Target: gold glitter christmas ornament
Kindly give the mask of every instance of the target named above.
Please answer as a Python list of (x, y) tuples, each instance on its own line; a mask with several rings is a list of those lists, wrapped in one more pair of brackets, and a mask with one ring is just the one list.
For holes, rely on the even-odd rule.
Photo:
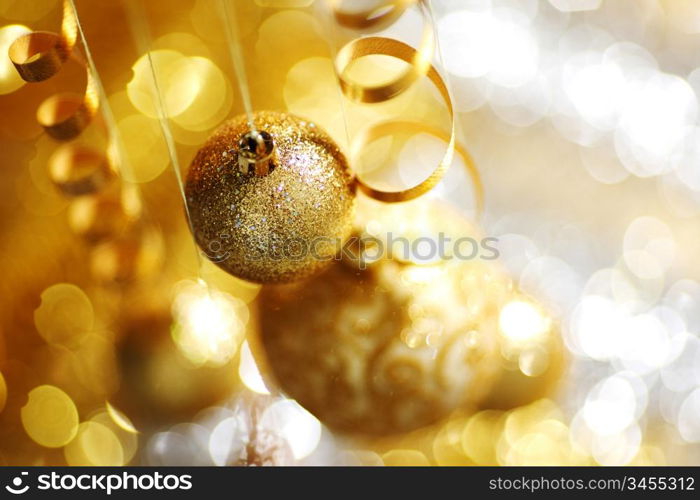
[(258, 283), (286, 283), (311, 274), (320, 268), (335, 255), (350, 232), (355, 195), (355, 183), (345, 158), (331, 138), (313, 123), (286, 113), (265, 111), (253, 114), (254, 131), (245, 116), (232, 119), (217, 130), (195, 156), (187, 176), (186, 189), (187, 203), (195, 240), (208, 258), (232, 275)]
[[(493, 265), (481, 259), (465, 260), (447, 258), (425, 265), (412, 264), (410, 256), (401, 256), (398, 244), (392, 258), (380, 258), (363, 270), (344, 261), (336, 262), (317, 275), (300, 283), (263, 288), (259, 297), (261, 359), (265, 371), (269, 369), (283, 390), (332, 429), (353, 435), (384, 436), (408, 432), (439, 421), (458, 409), (473, 406), (487, 395), (498, 365), (499, 355), (496, 335), (498, 311), (502, 302), (510, 293), (510, 284)], [(473, 229), (462, 219), (436, 205), (424, 203), (380, 207), (373, 201), (366, 226), (380, 234), (385, 225), (397, 228), (393, 236), (407, 237), (407, 241), (429, 238), (446, 229), (450, 235), (473, 234)], [(363, 199), (358, 212), (365, 212)], [(412, 224), (400, 224), (408, 219)]]

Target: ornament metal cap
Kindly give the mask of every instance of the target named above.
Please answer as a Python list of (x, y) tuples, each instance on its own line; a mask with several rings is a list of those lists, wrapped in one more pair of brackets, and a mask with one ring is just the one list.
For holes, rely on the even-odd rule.
[(269, 174), (274, 167), (275, 148), (272, 136), (267, 132), (254, 130), (244, 134), (239, 141), (238, 146), (238, 167), (240, 172), (244, 174), (248, 174), (252, 173), (259, 178)]

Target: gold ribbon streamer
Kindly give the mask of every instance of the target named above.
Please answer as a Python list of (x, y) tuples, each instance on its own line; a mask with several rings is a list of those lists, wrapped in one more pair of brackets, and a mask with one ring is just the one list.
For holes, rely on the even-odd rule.
[(357, 157), (364, 146), (381, 138), (403, 132), (410, 132), (414, 134), (426, 133), (442, 140), (448, 144), (447, 150), (438, 165), (425, 180), (413, 187), (399, 191), (385, 191), (376, 189), (363, 182), (358, 176), (356, 180), (361, 190), (370, 197), (383, 202), (392, 203), (407, 201), (419, 197), (434, 188), (440, 181), (451, 164), (455, 153), (460, 157), (471, 180), (475, 195), (476, 212), (480, 213), (483, 209), (483, 187), (480, 175), (473, 159), (469, 152), (455, 140), (454, 129), (449, 133), (421, 122), (413, 121), (388, 121), (373, 125), (363, 130), (353, 143), (353, 157)]
[[(413, 187), (398, 191), (387, 191), (373, 188), (357, 176), (357, 183), (364, 193), (377, 200), (390, 203), (407, 201), (418, 197), (433, 189), (443, 177), (453, 160), (455, 152), (461, 157), (471, 179), (475, 194), (477, 211), (481, 212), (483, 205), (483, 188), (479, 173), (468, 151), (456, 142), (456, 135), (454, 111), (450, 94), (445, 82), (431, 62), (432, 55), (435, 49), (435, 35), (427, 6), (423, 0), (396, 0), (385, 5), (384, 15), (372, 17), (380, 8), (351, 15), (337, 11), (338, 2), (334, 2), (336, 19), (344, 26), (360, 28), (371, 27), (390, 16), (393, 21), (409, 6), (418, 3), (423, 10), (426, 26), (418, 49), (394, 39), (383, 37), (369, 37), (352, 40), (340, 49), (334, 61), (342, 92), (354, 102), (375, 103), (389, 100), (405, 91), (422, 76), (427, 76), (437, 89), (447, 108), (450, 120), (449, 134), (420, 122), (406, 121), (383, 122), (364, 129), (353, 142), (353, 158), (368, 144), (382, 137), (400, 132), (427, 133), (448, 142), (445, 154), (437, 166), (426, 179)], [(350, 79), (347, 75), (349, 66), (358, 59), (369, 55), (384, 55), (399, 59), (409, 64), (410, 68), (388, 83), (376, 86), (363, 85)]]
[[(73, 51), (77, 38), (77, 20), (69, 0), (63, 0), (63, 14), (61, 34), (39, 31), (32, 32), (21, 36), (12, 43), (8, 52), (9, 57), (22, 79), (28, 82), (42, 82), (57, 74), (70, 57), (85, 65), (81, 57)], [(87, 78), (85, 92), (81, 95), (73, 93), (62, 93), (51, 96), (42, 102), (37, 111), (37, 120), (49, 135), (58, 140), (67, 141), (77, 137), (93, 118), (98, 108), (99, 102), (96, 84), (92, 75), (86, 70)]]
[(49, 177), (64, 195), (70, 197), (86, 195), (102, 190), (116, 175), (109, 161), (103, 153), (88, 147), (69, 142), (60, 146), (51, 156), (48, 163)]
[(25, 34), (16, 39), (11, 45), (8, 53), (11, 60), (21, 77), (28, 82), (38, 82), (43, 81), (55, 75), (70, 56), (77, 38), (77, 22), (68, 1), (64, 0), (63, 7), (62, 29), (60, 35), (52, 32), (38, 31)]
[[(408, 88), (420, 78), (430, 71), (432, 67), (430, 62), (432, 54), (435, 48), (434, 33), (431, 25), (427, 22), (418, 50), (393, 39), (381, 37), (358, 38), (344, 45), (337, 54), (335, 60), (336, 71), (344, 94), (354, 101), (365, 103), (376, 103), (385, 101), (397, 96)], [(363, 85), (354, 81), (347, 76), (347, 71), (353, 61), (366, 56), (379, 54), (387, 55), (399, 58), (409, 63), (409, 67), (401, 74), (387, 83), (374, 86)]]
[[(156, 230), (140, 224), (141, 204), (139, 192), (135, 184), (112, 184), (117, 175), (114, 165), (125, 168), (126, 162), (118, 131), (79, 21), (73, 0), (64, 0), (61, 34), (35, 31), (19, 37), (9, 48), (8, 55), (22, 79), (28, 82), (42, 82), (56, 75), (71, 57), (86, 69), (86, 87), (83, 94), (63, 93), (53, 95), (44, 100), (37, 110), (37, 120), (49, 135), (60, 141), (68, 141), (75, 138), (85, 129), (97, 112), (101, 97), (104, 103), (103, 112), (113, 150), (104, 152), (74, 143), (64, 144), (57, 148), (49, 159), (48, 168), (50, 178), (63, 195), (77, 198), (70, 204), (69, 225), (72, 230), (98, 246), (92, 249), (90, 260), (92, 275), (103, 281), (123, 281), (156, 269), (162, 252), (162, 240)], [(81, 39), (86, 58), (74, 50), (79, 35)]]
[[(483, 191), (480, 176), (469, 153), (461, 146), (457, 144), (455, 135), (454, 111), (448, 89), (443, 79), (432, 65), (428, 65), (426, 75), (436, 87), (445, 103), (450, 117), (451, 124), (449, 134), (420, 122), (386, 122), (371, 126), (363, 130), (353, 143), (353, 156), (356, 156), (360, 149), (369, 143), (379, 138), (396, 132), (409, 130), (415, 133), (424, 132), (447, 141), (447, 150), (438, 165), (426, 179), (414, 187), (399, 191), (387, 191), (375, 189), (364, 182), (358, 177), (357, 181), (360, 188), (369, 196), (380, 201), (393, 203), (411, 200), (431, 190), (442, 178), (452, 162), (455, 151), (462, 158), (473, 183), (476, 199), (477, 208), (480, 212), (483, 205)], [(348, 60), (351, 62), (366, 55), (386, 55), (400, 59), (410, 64), (415, 60), (418, 51), (409, 45), (394, 39), (379, 37), (369, 37), (354, 40), (344, 48), (351, 47), (352, 51)], [(387, 100), (406, 90), (407, 86), (395, 93), (387, 93), (383, 100)], [(372, 92), (377, 92), (378, 87), (365, 87)], [(345, 94), (352, 98), (356, 94)]]

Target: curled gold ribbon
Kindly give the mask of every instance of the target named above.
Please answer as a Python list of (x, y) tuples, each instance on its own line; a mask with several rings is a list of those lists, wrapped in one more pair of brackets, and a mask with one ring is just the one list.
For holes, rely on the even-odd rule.
[[(382, 37), (359, 38), (351, 41), (342, 47), (338, 52), (335, 58), (335, 68), (344, 94), (354, 101), (366, 103), (376, 103), (388, 100), (403, 92), (431, 69), (431, 58), (435, 48), (434, 32), (431, 24), (426, 21), (418, 50), (393, 39)], [(353, 61), (366, 56), (379, 54), (392, 56), (403, 60), (409, 64), (408, 68), (398, 76), (384, 84), (371, 86), (361, 84), (351, 79), (348, 75), (348, 70)]]
[[(22, 79), (28, 82), (39, 82), (47, 80), (59, 72), (68, 59), (72, 58), (85, 65), (80, 56), (73, 51), (77, 38), (77, 20), (69, 0), (63, 0), (63, 14), (61, 34), (39, 31), (32, 32), (21, 36), (11, 44), (8, 53), (9, 57)], [(37, 111), (37, 120), (49, 135), (58, 140), (67, 141), (77, 137), (93, 118), (98, 108), (98, 95), (94, 78), (86, 68), (87, 75), (86, 88), (83, 94), (63, 93), (51, 96), (42, 102)]]
[[(124, 280), (156, 269), (162, 255), (162, 240), (158, 231), (154, 229), (144, 232), (138, 230), (141, 213), (141, 203), (137, 186), (113, 183), (118, 174), (113, 167), (117, 162), (108, 151), (98, 151), (81, 144), (67, 143), (57, 147), (47, 164), (50, 178), (64, 196), (74, 198), (69, 207), (68, 223), (71, 230), (96, 247), (92, 251), (90, 263), (93, 276), (104, 282)], [(86, 87), (83, 93), (61, 93), (50, 96), (41, 103), (36, 114), (37, 120), (51, 137), (61, 141), (68, 141), (80, 135), (94, 117), (99, 107), (100, 95), (104, 96), (99, 77), (81, 28), (73, 0), (63, 0), (63, 13), (61, 33), (37, 31), (21, 36), (10, 45), (8, 55), (22, 79), (28, 82), (42, 82), (56, 75), (71, 58), (86, 70)], [(117, 134), (112, 115), (106, 112), (105, 120), (113, 140)], [(81, 38), (86, 58), (74, 50), (79, 34)], [(120, 144), (118, 140), (111, 145)]]
[[(434, 49), (434, 41), (432, 28), (425, 28), (419, 51), (396, 40), (383, 37), (372, 37), (356, 39), (343, 46), (336, 56), (335, 63), (341, 87), (345, 95), (354, 101), (366, 103), (376, 103), (385, 101), (397, 96), (408, 88), (431, 69), (430, 56)], [(364, 85), (354, 81), (347, 75), (348, 69), (352, 62), (362, 57), (370, 55), (387, 55), (399, 58), (409, 63), (409, 67), (397, 77), (384, 84), (372, 86)]]
[[(446, 133), (420, 122), (385, 122), (365, 128), (353, 142), (353, 157), (357, 154), (365, 145), (383, 136), (390, 135), (396, 132), (409, 130), (415, 133), (424, 132), (442, 139), (448, 143), (444, 156), (429, 176), (417, 185), (400, 191), (387, 191), (375, 189), (364, 182), (358, 176), (357, 181), (362, 191), (369, 196), (382, 202), (401, 202), (411, 200), (431, 190), (442, 178), (452, 162), (455, 151), (462, 158), (473, 183), (478, 211), (483, 207), (483, 191), (480, 177), (472, 159), (467, 150), (457, 143), (455, 135), (454, 112), (450, 95), (445, 82), (433, 66), (429, 64), (426, 75), (435, 86), (445, 103), (451, 120), (450, 132)], [(355, 52), (356, 56), (352, 60), (367, 55), (386, 55), (400, 59), (411, 64), (415, 57), (417, 50), (407, 44), (393, 39), (380, 37), (369, 37), (355, 40), (351, 44), (362, 49)], [(386, 96), (385, 101), (396, 95)]]
[(37, 110), (37, 120), (47, 133), (56, 140), (65, 141), (74, 139), (84, 130), (94, 117), (99, 105), (99, 100), (93, 77), (88, 70), (85, 93), (81, 95), (76, 93), (61, 93), (50, 96), (42, 102)]
[[(418, 50), (404, 44), (395, 45), (396, 40), (382, 37), (361, 38), (350, 41), (339, 50), (335, 58), (335, 68), (344, 94), (354, 101), (365, 103), (376, 103), (388, 100), (400, 94), (428, 72), (431, 66), (431, 58), (435, 48), (434, 32), (431, 23), (427, 21), (427, 8), (421, 0), (392, 0), (379, 7), (356, 13), (347, 13), (339, 9), (341, 0), (333, 0), (334, 14), (340, 25), (357, 29), (363, 29), (375, 27), (381, 23), (382, 26), (397, 19), (410, 6), (419, 4), (426, 19)], [(408, 68), (398, 76), (384, 84), (372, 86), (364, 85), (354, 81), (348, 75), (348, 69), (354, 61), (365, 56), (381, 54), (393, 56), (396, 53), (402, 53), (400, 58), (410, 64)], [(405, 51), (404, 46), (410, 50)]]
[(70, 56), (77, 38), (77, 23), (68, 0), (64, 0), (63, 7), (62, 29), (60, 35), (52, 32), (38, 31), (28, 33), (19, 37), (10, 45), (8, 53), (11, 61), (24, 81), (31, 82), (44, 81), (57, 73)]
[(483, 210), (483, 187), (480, 175), (472, 157), (466, 149), (455, 140), (454, 130), (449, 133), (421, 122), (413, 121), (386, 121), (369, 127), (363, 130), (353, 143), (352, 153), (353, 157), (357, 157), (364, 146), (385, 136), (389, 136), (401, 132), (409, 132), (415, 134), (426, 133), (447, 142), (447, 149), (438, 165), (425, 180), (413, 187), (399, 191), (385, 191), (376, 189), (363, 182), (358, 176), (356, 180), (358, 185), (363, 192), (372, 198), (384, 202), (391, 203), (407, 201), (416, 198), (429, 191), (440, 181), (451, 164), (455, 153), (460, 157), (470, 178), (475, 195), (475, 203), (477, 214)]
[[(336, 71), (343, 93), (354, 102), (375, 103), (389, 100), (405, 91), (422, 76), (427, 76), (437, 89), (447, 108), (450, 120), (449, 134), (421, 122), (405, 121), (391, 121), (372, 125), (362, 131), (353, 141), (352, 153), (354, 158), (369, 143), (381, 137), (400, 132), (427, 133), (443, 140), (447, 143), (446, 151), (437, 166), (426, 179), (413, 187), (398, 191), (387, 191), (373, 188), (357, 176), (356, 180), (362, 192), (377, 200), (390, 203), (407, 201), (419, 197), (434, 188), (442, 178), (452, 162), (455, 153), (461, 157), (470, 176), (475, 194), (477, 209), (480, 213), (483, 206), (483, 189), (479, 173), (468, 151), (456, 142), (455, 119), (451, 96), (445, 82), (431, 62), (432, 55), (435, 49), (435, 35), (426, 3), (422, 0), (404, 1), (396, 0), (385, 5), (393, 7), (382, 16), (399, 15), (410, 5), (417, 4), (421, 6), (426, 23), (418, 50), (401, 41), (384, 37), (368, 37), (352, 40), (340, 49), (335, 60)], [(409, 64), (409, 68), (397, 77), (381, 85), (369, 86), (351, 80), (348, 76), (348, 69), (355, 60), (370, 55), (383, 55), (401, 60)], [(357, 13), (357, 17), (353, 22), (345, 15), (340, 16), (340, 23), (347, 26), (361, 26), (360, 18), (368, 18), (369, 12)], [(336, 9), (335, 14), (338, 20), (340, 15)]]
[(105, 155), (91, 148), (73, 143), (61, 145), (50, 157), (48, 166), (50, 178), (63, 194), (70, 197), (96, 193), (104, 187), (115, 177), (115, 173)]

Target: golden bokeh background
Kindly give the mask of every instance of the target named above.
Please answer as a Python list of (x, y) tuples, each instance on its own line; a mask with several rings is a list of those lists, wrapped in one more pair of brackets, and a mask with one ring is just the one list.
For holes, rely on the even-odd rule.
[[(440, 276), (440, 266), (414, 262), (379, 263), (389, 277), (358, 280), (370, 296), (391, 296), (390, 305), (349, 301), (343, 280), (318, 286), (336, 320), (313, 319), (331, 338), (350, 337), (346, 351), (355, 354), (369, 326), (389, 317), (403, 361), (441, 345), (435, 338), (447, 330), (469, 349), (485, 334), (489, 363), (470, 384), (479, 397), (466, 398), (402, 433), (368, 433), (333, 415), (329, 431), (318, 403), (307, 407), (299, 384), (322, 373), (339, 374), (326, 345), (308, 355), (319, 366), (282, 369), (298, 389), (290, 390), (265, 354), (260, 315), (275, 293), (229, 275), (199, 255), (190, 233), (173, 164), (153, 96), (150, 60), (154, 66), (182, 177), (198, 149), (222, 122), (244, 112), (242, 91), (248, 93), (255, 110), (285, 110), (317, 123), (347, 152), (365, 126), (407, 118), (449, 132), (449, 112), (429, 79), (423, 77), (395, 98), (368, 106), (343, 96), (334, 67), (335, 54), (347, 40), (366, 34), (339, 26), (323, 0), (250, 0), (233, 2), (246, 79), (235, 73), (217, 2), (209, 0), (136, 1), (149, 32), (150, 58), (139, 50), (127, 1), (76, 0), (75, 4), (107, 100), (76, 140), (62, 144), (46, 134), (36, 118), (42, 101), (60, 92), (86, 92), (86, 64), (69, 58), (54, 77), (35, 84), (22, 81), (6, 53), (15, 38), (33, 31), (60, 32), (63, 13), (61, 0), (0, 0), (0, 465), (338, 465), (606, 465), (697, 464), (700, 414), (699, 372), (700, 276), (697, 267), (699, 211), (696, 150), (687, 145), (697, 136), (697, 99), (700, 59), (699, 3), (645, 0), (641, 14), (625, 25), (627, 13), (612, 0), (586, 1), (574, 8), (569, 0), (446, 2), (436, 6), (438, 38), (443, 46), (432, 63), (449, 78), (460, 141), (473, 155), (484, 180), (487, 207), (482, 220), (477, 212), (478, 191), (457, 158), (444, 181), (420, 200), (388, 206), (359, 195), (356, 231), (378, 237), (392, 231), (414, 240), (442, 223), (468, 236), (498, 236), (502, 260), (456, 270), (449, 280)], [(426, 177), (443, 155), (446, 141), (425, 132), (377, 138), (352, 157), (352, 168), (371, 184), (387, 189), (406, 188)], [(358, 60), (348, 71), (354, 80), (375, 85), (404, 71), (407, 64), (382, 55)], [(620, 84), (620, 94), (603, 94), (612, 102), (624, 93), (623, 78), (652, 114), (624, 108), (614, 118), (589, 90), (600, 81)], [(383, 33), (417, 46), (424, 21), (413, 7)], [(331, 396), (357, 406), (378, 397), (348, 370), (350, 382)], [(273, 330), (281, 335), (305, 331), (305, 313), (292, 309)], [(382, 430), (390, 426), (379, 405), (361, 408)], [(414, 390), (412, 372), (400, 367), (390, 377)], [(417, 283), (426, 288), (420, 301), (409, 298)], [(647, 64), (652, 54), (667, 58), (666, 66)], [(545, 53), (546, 41), (556, 40), (558, 54)], [(446, 212), (433, 212), (446, 201), (453, 206)], [(462, 314), (476, 325), (463, 330)], [(660, 120), (664, 128), (636, 124)], [(251, 435), (271, 437), (251, 444)]]

